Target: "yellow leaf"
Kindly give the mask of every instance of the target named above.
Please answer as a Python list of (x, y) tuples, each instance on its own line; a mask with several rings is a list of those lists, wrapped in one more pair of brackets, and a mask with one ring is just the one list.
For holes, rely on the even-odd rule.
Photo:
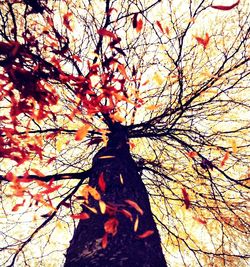
[(162, 76), (157, 72), (156, 72), (153, 77), (153, 79), (157, 84), (157, 85), (161, 86), (163, 84), (164, 80)]
[(136, 219), (134, 225), (134, 231), (136, 232), (138, 229), (139, 222), (139, 218), (137, 214)]
[(106, 210), (106, 205), (104, 201), (100, 200), (99, 203), (100, 210), (102, 214), (104, 214)]
[(231, 144), (233, 153), (237, 153), (238, 150), (237, 145), (235, 140), (231, 140)]

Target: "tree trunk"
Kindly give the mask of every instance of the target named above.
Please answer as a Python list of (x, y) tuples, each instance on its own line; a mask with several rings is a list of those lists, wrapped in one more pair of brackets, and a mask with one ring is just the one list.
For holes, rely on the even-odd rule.
[[(89, 219), (80, 221), (75, 231), (66, 255), (65, 267), (116, 267), (120, 266), (129, 267), (164, 267), (166, 264), (162, 251), (160, 238), (151, 211), (147, 192), (145, 187), (138, 172), (136, 164), (131, 156), (127, 142), (126, 133), (122, 126), (117, 125), (111, 133), (107, 147), (101, 149), (95, 156), (93, 160), (93, 170), (90, 179), (89, 186), (96, 188), (100, 193), (102, 190), (101, 198), (107, 205), (105, 214), (101, 214), (97, 200), (90, 200), (89, 204), (99, 210), (98, 214), (91, 213)], [(104, 225), (109, 219), (114, 233), (107, 233), (107, 222), (106, 225), (106, 233)], [(100, 176), (102, 172), (106, 188), (100, 188)], [(131, 200), (138, 204), (139, 208), (131, 202), (124, 200)], [(105, 237), (107, 237), (107, 245), (105, 248)], [(139, 222), (137, 230), (136, 227), (136, 221)], [(144, 232), (148, 233), (141, 237)], [(143, 215), (141, 209), (143, 210)]]

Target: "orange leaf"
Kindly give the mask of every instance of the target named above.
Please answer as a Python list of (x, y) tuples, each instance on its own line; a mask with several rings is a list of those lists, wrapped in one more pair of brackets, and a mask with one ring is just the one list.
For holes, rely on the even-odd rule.
[(141, 238), (145, 238), (153, 234), (155, 232), (152, 230), (148, 230), (146, 231), (142, 234), (137, 236), (137, 237), (143, 239)]
[(82, 213), (78, 214), (75, 214), (70, 216), (74, 219), (79, 219), (83, 220), (88, 219), (91, 217), (86, 213)]
[(225, 165), (225, 163), (229, 158), (229, 152), (227, 151), (224, 156), (220, 164), (221, 166), (221, 167)]
[(53, 192), (59, 189), (62, 185), (56, 185), (58, 186), (50, 187), (47, 189), (39, 193), (44, 194), (48, 194)]
[(190, 202), (189, 195), (184, 187), (183, 189), (182, 187), (182, 192), (184, 199), (184, 203), (187, 210), (190, 206)]
[(113, 236), (117, 233), (117, 229), (119, 222), (116, 218), (111, 218), (105, 222), (104, 226), (105, 232), (113, 235)]
[(99, 186), (102, 192), (105, 192), (106, 190), (106, 183), (104, 179), (104, 175), (102, 171), (99, 176), (98, 183)]
[(142, 215), (143, 215), (143, 211), (137, 203), (131, 200), (128, 199), (124, 201), (127, 203), (136, 210)]
[(211, 5), (212, 8), (225, 11), (230, 10), (237, 6), (240, 2), (240, 0), (237, 1), (237, 2), (229, 6), (219, 5)]
[(121, 212), (124, 216), (130, 219), (131, 222), (133, 219), (132, 214), (128, 211), (124, 209), (122, 209)]
[(143, 25), (143, 23), (142, 18), (141, 20), (140, 18), (137, 22), (136, 30), (138, 34), (142, 29)]
[(233, 140), (231, 141), (232, 149), (233, 153), (237, 153), (238, 150), (237, 145), (235, 140)]
[(107, 247), (108, 241), (108, 235), (109, 234), (105, 233), (102, 239), (102, 243), (101, 244), (103, 249), (105, 249)]
[(127, 75), (126, 70), (124, 66), (125, 65), (119, 64), (118, 67), (118, 69), (123, 76), (127, 79), (129, 80), (129, 77)]
[(193, 158), (196, 156), (197, 156), (197, 152), (193, 151), (191, 151), (187, 153), (188, 157)]
[(115, 158), (115, 156), (107, 155), (108, 156), (102, 156), (98, 158), (100, 159), (106, 159)]
[(194, 37), (197, 41), (199, 44), (203, 45), (203, 46), (205, 50), (209, 42), (210, 38), (207, 32), (205, 35), (205, 38), (197, 37), (199, 36), (194, 36)]
[(100, 200), (101, 198), (101, 197), (98, 191), (94, 188), (90, 186), (88, 186), (88, 191), (91, 196), (96, 200)]
[(77, 133), (76, 131), (75, 140), (77, 141), (81, 141), (87, 134), (90, 126), (91, 125), (87, 124), (78, 129)]

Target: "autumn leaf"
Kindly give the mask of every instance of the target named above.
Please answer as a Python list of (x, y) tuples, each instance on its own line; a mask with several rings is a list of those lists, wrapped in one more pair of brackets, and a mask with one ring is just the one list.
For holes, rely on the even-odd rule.
[(63, 17), (63, 23), (68, 30), (72, 31), (72, 27), (70, 25), (70, 18), (73, 14), (70, 12), (66, 13)]
[(101, 30), (100, 28), (97, 32), (98, 34), (102, 36), (106, 36), (112, 38), (112, 39), (116, 39), (117, 37), (115, 34), (110, 31), (103, 28)]
[(207, 221), (198, 217), (193, 217), (193, 219), (201, 224), (205, 225), (206, 223), (207, 225)]
[(102, 214), (105, 214), (106, 209), (106, 205), (104, 201), (100, 200), (99, 203), (99, 207)]
[(90, 127), (90, 126), (91, 125), (87, 124), (83, 126), (78, 129), (76, 133), (75, 138), (76, 141), (80, 141), (85, 137), (86, 137), (87, 134)]
[(229, 154), (230, 155), (228, 151), (227, 151), (224, 156), (220, 164), (222, 168), (224, 166), (226, 162), (229, 158)]
[(13, 206), (12, 211), (14, 212), (18, 211), (18, 209), (24, 205), (25, 201), (24, 199), (23, 202), (15, 205)]
[(116, 218), (111, 218), (109, 219), (105, 222), (104, 227), (105, 232), (113, 235), (113, 236), (117, 233), (117, 229), (119, 222)]
[(85, 220), (90, 218), (90, 216), (86, 213), (79, 213), (81, 214), (77, 214), (71, 215), (71, 218), (76, 219)]
[(153, 234), (155, 232), (152, 230), (148, 230), (146, 231), (142, 234), (138, 235), (137, 237), (141, 239), (145, 238)]
[(40, 177), (44, 177), (45, 176), (40, 170), (33, 168), (31, 169), (30, 169), (33, 173)]
[(231, 143), (233, 153), (236, 154), (238, 150), (237, 145), (235, 140), (232, 140)]
[(232, 9), (237, 6), (240, 2), (240, 0), (237, 1), (237, 2), (233, 4), (228, 6), (220, 5), (211, 5), (212, 8), (220, 10), (227, 11)]
[(125, 209), (122, 209), (121, 212), (124, 216), (130, 219), (131, 222), (133, 219), (133, 217), (131, 213)]
[(199, 44), (203, 45), (203, 46), (205, 50), (209, 42), (210, 38), (207, 32), (205, 35), (205, 38), (197, 37), (199, 36), (194, 36), (194, 37), (197, 41)]
[(143, 211), (137, 203), (131, 200), (128, 199), (124, 201), (127, 203), (136, 210), (137, 210), (142, 216), (144, 212)]
[(164, 30), (160, 22), (160, 20), (159, 22), (157, 19), (156, 24), (159, 28), (164, 35)]
[(129, 78), (126, 72), (126, 70), (123, 64), (119, 64), (118, 67), (118, 69), (123, 76), (128, 80), (129, 80)]
[(196, 156), (197, 156), (197, 152), (193, 151), (191, 151), (187, 153), (188, 157), (193, 158)]
[(182, 192), (184, 199), (184, 203), (187, 210), (190, 206), (190, 202), (189, 195), (184, 187), (183, 189), (182, 187)]
[(142, 30), (143, 24), (142, 18), (141, 20), (140, 18), (137, 22), (136, 31), (138, 33)]
[(104, 250), (107, 246), (108, 242), (108, 235), (109, 234), (105, 233), (102, 239), (101, 245)]
[(105, 192), (106, 190), (106, 183), (104, 179), (104, 175), (102, 171), (99, 176), (98, 181), (99, 188), (100, 188), (102, 192)]
[(139, 218), (137, 214), (134, 224), (134, 231), (135, 233), (138, 229), (139, 222)]

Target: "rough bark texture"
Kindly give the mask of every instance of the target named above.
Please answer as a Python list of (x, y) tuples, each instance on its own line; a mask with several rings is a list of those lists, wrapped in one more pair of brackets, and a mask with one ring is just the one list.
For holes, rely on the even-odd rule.
[[(104, 173), (104, 179), (106, 183), (106, 189), (102, 196), (102, 200), (115, 209), (107, 211), (105, 214), (92, 214), (89, 219), (80, 221), (72, 239), (66, 255), (65, 267), (116, 267), (120, 266), (129, 267), (162, 267), (166, 266), (165, 261), (160, 244), (160, 239), (151, 211), (147, 191), (138, 173), (136, 164), (130, 154), (127, 142), (126, 133), (121, 126), (117, 126), (111, 135), (107, 147), (101, 149), (96, 155), (93, 160), (93, 171), (90, 178), (90, 185), (98, 189), (98, 180), (100, 173)], [(116, 235), (108, 234), (108, 243), (105, 249), (102, 248), (102, 239), (105, 233), (104, 226), (105, 222), (111, 218), (116, 218), (119, 222)], [(123, 200), (130, 199), (138, 204), (144, 212), (141, 216), (136, 209), (132, 207)], [(138, 236), (148, 230), (154, 230), (153, 234), (145, 238), (138, 238)], [(133, 216), (133, 222), (121, 212), (122, 208), (128, 210)], [(139, 219), (138, 231), (134, 232), (134, 223), (137, 215)], [(97, 201), (93, 200), (92, 204), (98, 208)], [(101, 158), (104, 156), (115, 156), (112, 158)]]

